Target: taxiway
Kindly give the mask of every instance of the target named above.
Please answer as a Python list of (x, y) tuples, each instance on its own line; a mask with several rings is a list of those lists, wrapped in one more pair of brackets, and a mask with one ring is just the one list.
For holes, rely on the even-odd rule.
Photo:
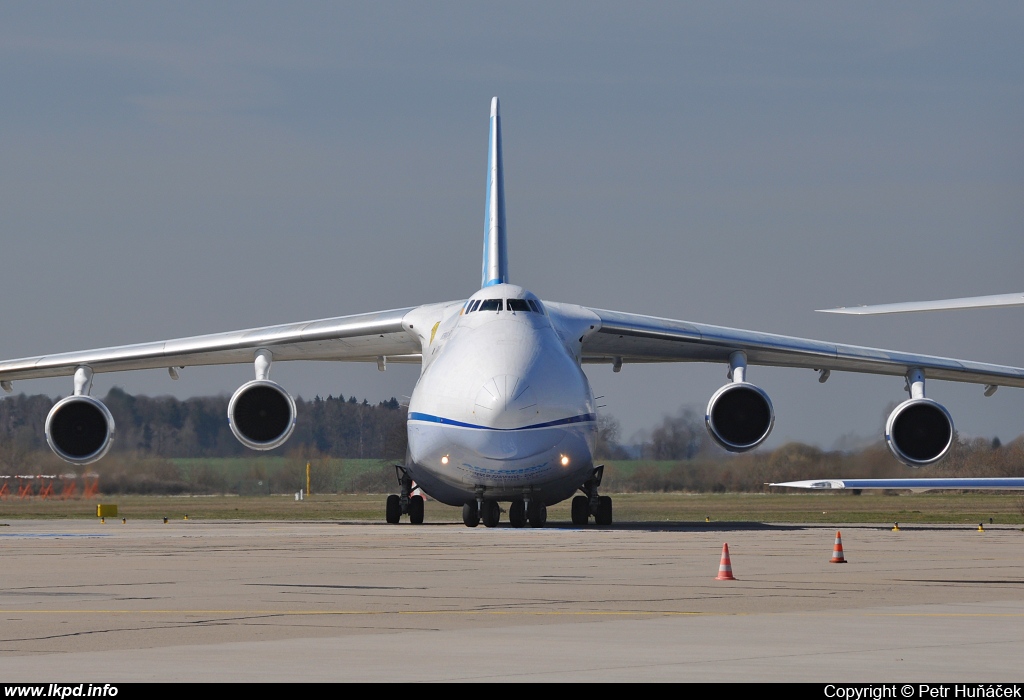
[[(10, 521), (0, 529), (3, 584), (0, 588), (0, 676), (7, 681), (628, 681), (1020, 681), (1024, 644), (1024, 535), (1016, 527), (904, 527), (852, 525), (841, 527), (848, 564), (831, 564), (834, 526), (738, 524), (625, 525), (603, 530), (553, 526), (542, 530), (406, 524), (158, 521), (88, 521)], [(736, 581), (715, 581), (723, 542), (728, 542)]]

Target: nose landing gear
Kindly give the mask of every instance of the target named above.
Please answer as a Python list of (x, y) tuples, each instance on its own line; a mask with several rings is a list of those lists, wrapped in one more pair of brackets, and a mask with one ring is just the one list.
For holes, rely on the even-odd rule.
[(481, 519), (484, 525), (489, 528), (495, 527), (499, 524), (501, 510), (497, 501), (485, 501), (481, 510)]
[(464, 524), (468, 527), (476, 527), (480, 521), (480, 513), (476, 502), (468, 502), (463, 505), (462, 514)]
[(524, 528), (527, 523), (526, 505), (523, 500), (514, 500), (509, 507), (509, 521), (513, 528)]
[(547, 509), (545, 504), (535, 496), (531, 488), (524, 491), (521, 498), (513, 501), (509, 510), (509, 518), (511, 526), (519, 528), (528, 525), (534, 528), (540, 528), (545, 526), (547, 519)]
[(499, 523), (500, 519), (501, 509), (499, 503), (493, 500), (484, 500), (483, 495), (483, 489), (479, 488), (476, 501), (471, 501), (464, 504), (463, 509), (463, 522), (468, 527), (475, 527), (481, 522), (488, 528), (496, 527)]
[[(528, 524), (532, 527), (545, 527), (547, 516), (546, 505), (538, 500), (524, 499), (512, 500), (508, 510), (509, 524), (515, 528), (522, 528)], [(465, 503), (463, 507), (463, 522), (468, 527), (475, 527), (482, 522), (487, 527), (497, 527), (500, 521), (501, 508), (497, 501), (483, 500), (482, 495), (477, 500)]]
[(547, 512), (546, 505), (539, 501), (535, 500), (531, 500), (527, 505), (526, 510), (527, 518), (531, 527), (536, 528), (540, 528), (545, 526), (547, 518)]

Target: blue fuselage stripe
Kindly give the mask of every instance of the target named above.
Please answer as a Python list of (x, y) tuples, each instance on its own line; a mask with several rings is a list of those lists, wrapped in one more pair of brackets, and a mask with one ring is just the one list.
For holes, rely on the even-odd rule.
[(458, 427), (486, 430), (501, 431), (513, 431), (552, 427), (577, 423), (592, 422), (596, 421), (596, 415), (592, 413), (584, 414), (562, 419), (515, 428), (499, 428), (477, 425), (417, 412), (409, 412), (408, 420), (436, 423)]
[(1016, 477), (1001, 478), (997, 477), (986, 477), (982, 478), (927, 478), (863, 479), (841, 479), (846, 489), (867, 488), (891, 488), (895, 489), (904, 488), (947, 488), (952, 489), (961, 488), (968, 489), (973, 488), (996, 489), (1001, 487), (1012, 488), (1020, 488), (1024, 483), (1024, 478)]

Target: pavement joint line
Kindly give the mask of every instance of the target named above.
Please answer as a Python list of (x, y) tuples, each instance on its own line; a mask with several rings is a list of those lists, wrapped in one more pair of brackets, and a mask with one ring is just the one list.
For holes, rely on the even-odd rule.
[(707, 616), (740, 616), (750, 614), (741, 612), (655, 611), (628, 610), (624, 611), (525, 611), (515, 610), (503, 611), (485, 610), (481, 611), (465, 610), (385, 611), (335, 610), (318, 611), (306, 610), (179, 610), (149, 609), (136, 610), (124, 609), (96, 609), (80, 610), (63, 609), (59, 610), (0, 610), (0, 615), (30, 614), (148, 614), (213, 615), (294, 615), (298, 616), (333, 615), (473, 615), (500, 616)]
[[(378, 616), (389, 615), (410, 615), (431, 616), (435, 615), (522, 616), (574, 616), (578, 617), (621, 616), (741, 616), (759, 614), (750, 612), (725, 612), (650, 610), (577, 611), (469, 610), (373, 611), (347, 610), (277, 610), (263, 609), (251, 610), (229, 609), (222, 610), (116, 609), (76, 609), (34, 610), (0, 610), (1, 615), (30, 614), (98, 614), (227, 615), (293, 615), (297, 616), (366, 615)], [(817, 611), (793, 611), (800, 615), (855, 616), (874, 617), (997, 618), (1023, 618), (1024, 613), (946, 612), (849, 612), (830, 610)]]

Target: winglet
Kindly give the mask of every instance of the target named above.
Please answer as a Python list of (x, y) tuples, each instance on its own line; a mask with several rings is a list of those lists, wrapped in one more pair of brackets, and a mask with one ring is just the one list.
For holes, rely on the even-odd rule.
[(485, 231), (482, 270), (482, 287), (509, 282), (507, 253), (505, 203), (503, 180), (503, 166), (499, 109), (499, 101), (497, 97), (491, 99), (490, 116), (490, 128), (488, 150), (488, 168), (485, 219)]

